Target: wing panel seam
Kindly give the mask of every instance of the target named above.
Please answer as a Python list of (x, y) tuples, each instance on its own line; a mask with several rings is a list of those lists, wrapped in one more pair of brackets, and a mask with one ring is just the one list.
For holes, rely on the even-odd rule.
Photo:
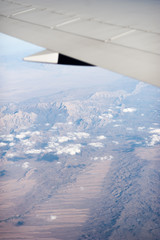
[(37, 8), (32, 8), (30, 9), (24, 10), (13, 14), (10, 16), (16, 16), (20, 14), (21, 14), (35, 10)]
[(83, 38), (89, 39), (95, 41), (100, 42), (104, 44), (111, 44), (111, 45), (124, 47), (130, 49), (136, 50), (140, 52), (148, 53), (154, 55), (160, 56), (160, 54), (158, 54), (154, 52), (147, 51), (140, 49), (132, 47), (129, 47), (125, 45), (117, 43), (112, 42), (110, 39), (106, 40), (102, 40), (82, 35), (76, 33), (72, 33), (56, 28), (45, 26), (35, 23), (31, 23), (27, 21), (23, 20), (19, 20), (13, 17), (9, 16), (7, 17), (2, 14), (0, 14), (0, 16), (5, 17), (3, 18), (8, 18), (15, 21), (20, 22), (24, 22), (25, 24), (29, 24), (29, 25), (31, 24), (45, 29), (49, 29), (49, 30), (53, 31), (53, 30), (58, 32), (67, 33), (67, 34)]

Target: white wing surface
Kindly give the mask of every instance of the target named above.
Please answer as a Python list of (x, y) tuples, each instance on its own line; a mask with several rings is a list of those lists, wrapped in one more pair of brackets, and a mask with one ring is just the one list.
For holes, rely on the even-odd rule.
[[(46, 48), (47, 55), (53, 53), (54, 62), (58, 62), (58, 54), (82, 61), (87, 63), (105, 68), (160, 87), (160, 1), (158, 0), (76, 0), (12, 0), (0, 0), (0, 31), (4, 33)], [(42, 59), (39, 53), (37, 59)], [(36, 59), (34, 55), (31, 59)], [(49, 62), (52, 61), (50, 56)]]

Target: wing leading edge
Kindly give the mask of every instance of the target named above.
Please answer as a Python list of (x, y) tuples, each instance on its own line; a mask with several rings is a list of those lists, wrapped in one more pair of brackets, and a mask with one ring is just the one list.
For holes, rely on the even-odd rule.
[[(49, 0), (45, 2), (33, 0), (18, 0), (12, 1), (0, 0), (0, 31), (4, 33), (38, 45), (47, 49), (47, 53), (57, 53), (71, 59), (76, 59), (81, 62), (85, 62), (92, 65), (96, 65), (131, 77), (160, 87), (160, 39), (159, 18), (160, 2), (155, 0), (144, 0), (134, 1), (129, 0), (97, 1), (95, 0), (91, 1), (83, 0), (80, 2), (69, 0), (54, 1)], [(33, 61), (35, 56), (31, 56)], [(58, 55), (53, 54), (54, 57)]]

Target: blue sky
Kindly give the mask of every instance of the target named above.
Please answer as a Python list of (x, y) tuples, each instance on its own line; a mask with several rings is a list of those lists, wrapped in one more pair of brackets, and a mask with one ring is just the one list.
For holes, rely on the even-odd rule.
[(53, 93), (70, 89), (92, 87), (99, 89), (107, 89), (109, 86), (112, 90), (117, 84), (121, 83), (125, 87), (129, 80), (129, 84), (133, 85), (137, 84), (137, 81), (125, 77), (107, 70), (102, 69), (97, 67), (82, 67), (70, 66), (47, 64), (24, 62), (23, 58), (30, 55), (43, 50), (44, 49), (39, 47), (11, 37), (0, 33), (0, 63), (0, 102), (4, 103), (7, 102), (13, 102), (22, 101), (34, 97), (44, 96)]

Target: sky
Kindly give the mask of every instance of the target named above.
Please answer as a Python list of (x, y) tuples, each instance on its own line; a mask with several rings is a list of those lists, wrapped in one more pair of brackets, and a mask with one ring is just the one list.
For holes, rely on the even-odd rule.
[(96, 67), (86, 67), (61, 65), (47, 64), (28, 62), (23, 61), (23, 58), (43, 50), (43, 48), (34, 45), (9, 36), (0, 33), (0, 76), (0, 103), (17, 102), (25, 100), (34, 97), (44, 96), (50, 94), (52, 94), (56, 92), (68, 90), (68, 89), (92, 87), (96, 88), (110, 86), (110, 88), (117, 79), (126, 79), (121, 75), (117, 74), (107, 70)]

